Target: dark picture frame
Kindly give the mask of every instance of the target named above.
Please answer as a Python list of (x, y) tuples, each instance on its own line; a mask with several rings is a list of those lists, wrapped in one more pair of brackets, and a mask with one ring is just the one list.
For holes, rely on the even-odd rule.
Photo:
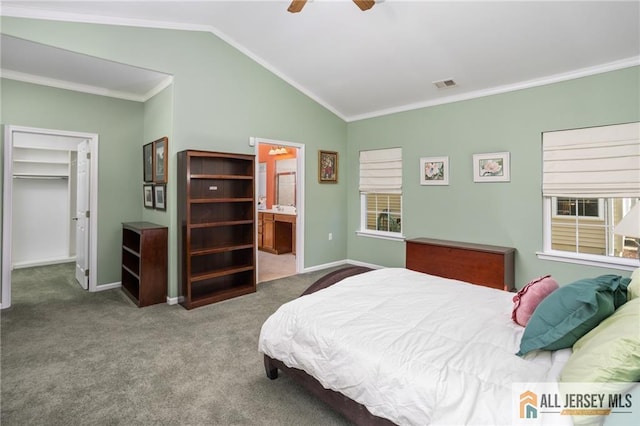
[(153, 142), (153, 183), (167, 183), (168, 179), (168, 137), (163, 137)]
[(143, 182), (153, 182), (154, 160), (154, 149), (153, 142), (143, 145)]
[(155, 209), (160, 210), (166, 210), (166, 184), (157, 184), (153, 186), (154, 196), (154, 201)]
[(144, 184), (143, 187), (143, 199), (144, 207), (147, 208), (155, 208), (155, 204), (154, 199), (155, 201), (154, 192), (154, 186), (151, 184)]
[(338, 153), (334, 151), (329, 151), (319, 150), (318, 161), (318, 179), (319, 183), (338, 183)]

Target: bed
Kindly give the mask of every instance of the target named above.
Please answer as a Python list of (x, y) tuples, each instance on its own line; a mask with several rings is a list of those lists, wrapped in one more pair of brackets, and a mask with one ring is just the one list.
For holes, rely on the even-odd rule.
[[(525, 329), (511, 320), (514, 293), (477, 283), (442, 277), (406, 268), (371, 269), (362, 267), (348, 267), (331, 273), (314, 283), (301, 297), (282, 306), (262, 326), (258, 349), (263, 353), (266, 373), (270, 379), (278, 378), (278, 371), (289, 374), (319, 398), (353, 422), (360, 425), (489, 424), (512, 424), (512, 383), (558, 381), (561, 372), (572, 353), (571, 349), (535, 351), (524, 356), (516, 356)], [(457, 268), (464, 272), (465, 258), (477, 256), (473, 249), (460, 258)]]

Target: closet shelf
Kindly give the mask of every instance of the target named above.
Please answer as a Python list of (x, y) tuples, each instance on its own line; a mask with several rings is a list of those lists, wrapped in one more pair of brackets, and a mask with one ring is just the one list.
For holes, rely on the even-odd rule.
[(68, 165), (70, 161), (66, 160), (44, 160), (22, 159), (15, 159), (14, 157), (13, 162), (16, 163), (37, 164), (42, 164), (49, 165), (53, 164), (58, 165)]
[(67, 175), (62, 175), (48, 174), (50, 175), (42, 174), (17, 174), (13, 173), (13, 178), (22, 179), (67, 179), (70, 177)]

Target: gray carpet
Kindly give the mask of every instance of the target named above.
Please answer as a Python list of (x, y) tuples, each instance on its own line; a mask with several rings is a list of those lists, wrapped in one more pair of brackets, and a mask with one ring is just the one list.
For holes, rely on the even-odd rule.
[(162, 304), (138, 309), (119, 289), (91, 294), (80, 289), (73, 279), (73, 264), (15, 270), (13, 274), (12, 307), (1, 312), (1, 422), (3, 426), (16, 425), (343, 425), (350, 424), (283, 375), (273, 382), (265, 377), (261, 355), (257, 350), (259, 330), (265, 319), (283, 303), (296, 297), (310, 284), (331, 269), (298, 275), (259, 284), (257, 293), (188, 311), (181, 307)]

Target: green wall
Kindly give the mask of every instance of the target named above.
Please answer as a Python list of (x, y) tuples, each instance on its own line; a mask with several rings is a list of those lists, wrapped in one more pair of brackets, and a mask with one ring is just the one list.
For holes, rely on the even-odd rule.
[(143, 136), (143, 103), (116, 99), (2, 79), (1, 122), (5, 125), (13, 125), (79, 132), (95, 133), (99, 135), (98, 164), (98, 284), (106, 284), (120, 281), (120, 266), (121, 222), (141, 219), (141, 189), (130, 183), (140, 181), (141, 172), (139, 143)]
[[(140, 154), (138, 158), (142, 159), (142, 146), (146, 144), (166, 136), (170, 149), (173, 139), (173, 86), (171, 85), (144, 103), (144, 139), (141, 141), (139, 149)], [(172, 225), (178, 220), (170, 214), (173, 210), (164, 211), (142, 207), (142, 220), (159, 224), (169, 227), (168, 246), (175, 247), (177, 236)], [(174, 277), (175, 283), (172, 285), (177, 285), (177, 254), (175, 250), (170, 250), (168, 261), (168, 277)], [(172, 157), (167, 158), (171, 162), (169, 166), (169, 172), (174, 171)], [(140, 195), (142, 195), (142, 177), (143, 173), (141, 168), (140, 173)], [(175, 180), (175, 176), (170, 173), (167, 176), (170, 182)], [(173, 194), (174, 199), (168, 201), (171, 205), (175, 204), (175, 194)], [(176, 293), (170, 293), (169, 296), (174, 297)]]
[[(144, 219), (170, 226), (170, 257), (169, 296), (177, 296), (176, 202), (175, 183), (176, 153), (186, 148), (254, 154), (247, 142), (250, 136), (305, 143), (305, 268), (348, 259), (388, 266), (404, 266), (404, 243), (356, 236), (355, 232), (359, 225), (358, 152), (363, 149), (402, 146), (404, 163), (404, 232), (407, 237), (431, 237), (517, 247), (516, 267), (518, 287), (540, 274), (553, 273), (560, 281), (609, 272), (604, 269), (537, 260), (535, 252), (542, 248), (541, 158), (541, 132), (640, 120), (640, 71), (637, 67), (530, 89), (347, 123), (210, 33), (47, 21), (2, 17), (1, 21), (3, 33), (173, 75), (173, 85), (144, 104), (93, 97), (89, 102), (105, 107), (113, 102), (129, 105), (136, 113), (113, 112), (117, 126), (103, 114), (101, 122), (91, 111), (58, 104), (55, 115), (43, 107), (25, 104), (24, 96), (43, 96), (49, 106), (59, 99), (90, 96), (3, 80), (3, 123), (86, 131), (100, 134), (100, 284), (119, 281), (120, 221)], [(166, 212), (148, 211), (141, 204), (141, 151), (144, 144), (164, 134), (169, 136), (169, 179)], [(509, 150), (511, 154), (511, 183), (472, 183), (471, 154)], [(420, 186), (419, 181), (419, 157), (450, 156), (450, 186)], [(323, 186), (317, 182), (317, 150), (336, 150), (340, 156), (339, 184)], [(121, 116), (128, 129), (115, 118)]]
[[(518, 288), (539, 275), (550, 273), (565, 282), (586, 276), (611, 272), (604, 269), (538, 260), (535, 253), (542, 249), (541, 134), (546, 131), (613, 124), (640, 120), (640, 68), (636, 67), (545, 86), (385, 116), (348, 124), (348, 160), (355, 166), (348, 169), (348, 258), (387, 266), (404, 266), (404, 243), (355, 236), (359, 223), (358, 172), (357, 166), (359, 150), (400, 146), (403, 150), (403, 232), (407, 238), (425, 237), (517, 247), (516, 278)], [(472, 154), (509, 151), (511, 155), (511, 181), (507, 183), (473, 183)], [(450, 156), (450, 186), (421, 186), (419, 182), (419, 157)]]
[[(70, 50), (166, 73), (173, 76), (172, 135), (169, 142), (169, 182), (167, 188), (167, 213), (141, 212), (141, 151), (146, 139), (160, 129), (157, 118), (148, 110), (153, 102), (145, 106), (144, 134), (134, 141), (126, 152), (127, 158), (108, 156), (104, 160), (114, 164), (123, 161), (135, 168), (125, 184), (133, 187), (131, 198), (120, 202), (124, 209), (138, 212), (137, 216), (168, 224), (170, 228), (170, 241), (175, 242), (176, 202), (175, 186), (176, 152), (187, 149), (196, 149), (254, 154), (254, 148), (248, 145), (249, 136), (289, 141), (305, 144), (305, 267), (343, 260), (347, 255), (346, 210), (346, 178), (335, 185), (320, 185), (317, 180), (317, 153), (319, 149), (337, 151), (342, 158), (346, 157), (347, 123), (211, 33), (74, 23), (1, 17), (2, 33)], [(112, 229), (113, 236), (99, 236), (108, 240), (109, 249), (99, 253), (99, 264), (110, 263), (119, 250), (119, 230)], [(177, 296), (177, 278), (172, 264), (173, 273), (169, 277), (169, 296)], [(113, 211), (112, 224), (132, 219)], [(169, 258), (176, 262), (177, 250), (175, 243), (170, 245)], [(345, 162), (341, 162), (339, 176), (346, 176)], [(331, 242), (326, 238), (330, 231), (334, 237)], [(165, 104), (162, 111), (159, 116), (168, 112)], [(2, 123), (15, 124), (4, 118)], [(139, 126), (143, 127), (142, 117)]]

